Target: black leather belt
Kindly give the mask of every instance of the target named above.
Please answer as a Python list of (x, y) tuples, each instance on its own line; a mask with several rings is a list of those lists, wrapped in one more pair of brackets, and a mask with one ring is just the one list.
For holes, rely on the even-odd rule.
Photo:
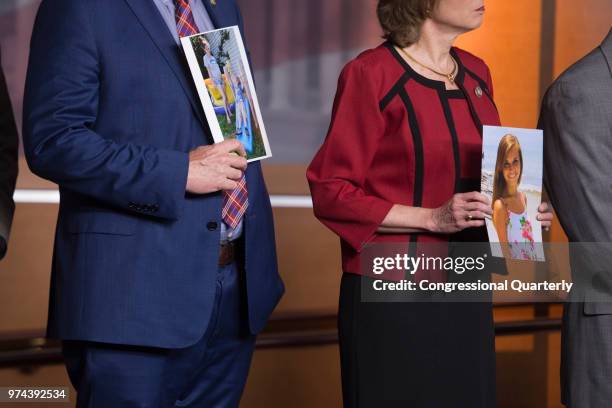
[(236, 246), (233, 240), (222, 244), (221, 244), (218, 263), (219, 266), (225, 266), (230, 264), (235, 261), (235, 254), (236, 250), (235, 249)]

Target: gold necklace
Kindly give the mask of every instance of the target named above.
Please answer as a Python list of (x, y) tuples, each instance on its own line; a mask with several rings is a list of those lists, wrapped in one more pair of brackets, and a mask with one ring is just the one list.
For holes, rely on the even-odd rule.
[(440, 76), (447, 78), (451, 84), (454, 84), (456, 76), (458, 69), (458, 65), (455, 59), (450, 55), (451, 59), (453, 63), (453, 70), (449, 73), (443, 73), (436, 70), (422, 63), (416, 59), (406, 52), (403, 48), (397, 47), (406, 57), (420, 66)]

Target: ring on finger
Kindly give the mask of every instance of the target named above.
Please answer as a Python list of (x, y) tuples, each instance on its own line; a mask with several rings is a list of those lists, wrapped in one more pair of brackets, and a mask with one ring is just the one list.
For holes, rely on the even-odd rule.
[(470, 221), (474, 218), (473, 217), (468, 211), (468, 213), (466, 217), (466, 221)]

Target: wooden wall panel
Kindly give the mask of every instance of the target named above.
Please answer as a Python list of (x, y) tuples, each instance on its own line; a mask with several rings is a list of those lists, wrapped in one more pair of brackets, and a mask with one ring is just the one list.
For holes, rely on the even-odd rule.
[(599, 45), (608, 33), (612, 25), (612, 0), (557, 0), (557, 12), (555, 26), (555, 50), (554, 73), (555, 78), (576, 61)]
[(240, 408), (287, 408), (340, 407), (342, 399), (341, 394), (339, 354), (337, 345), (263, 350), (257, 350), (254, 356), (251, 374), (248, 380)]
[(18, 204), (16, 208), (7, 256), (4, 260), (0, 261), (0, 332), (5, 331), (33, 330), (45, 328), (46, 324), (47, 310), (50, 279), (49, 281), (55, 223), (57, 215), (57, 206), (41, 204)]
[(561, 399), (560, 371), (561, 351), (561, 332), (556, 332), (554, 333), (550, 333), (547, 338), (547, 345), (546, 349), (547, 355), (547, 399), (549, 408), (562, 408)]
[(460, 37), (457, 45), (475, 54), (484, 60), (490, 67), (493, 79), (495, 99), (500, 112), (503, 125), (517, 127), (532, 127), (536, 125), (539, 100), (540, 25), (541, 15), (541, 0), (517, 0), (512, 2), (500, 1), (486, 1), (486, 11), (484, 23), (480, 29)]
[(307, 164), (273, 164), (263, 163), (262, 168), (268, 189), (270, 194), (287, 195), (310, 195), (310, 192), (306, 177)]
[(16, 403), (0, 403), (1, 408), (25, 408), (29, 407), (62, 408), (72, 408), (76, 406), (76, 395), (74, 390), (70, 385), (67, 373), (63, 365), (49, 365), (51, 366), (16, 368), (0, 368), (0, 387), (70, 387), (69, 393), (70, 403), (54, 403), (46, 402), (42, 404), (20, 402)]
[(513, 336), (503, 337), (504, 341), (519, 346), (521, 343), (530, 347), (522, 349), (518, 347), (506, 352), (497, 351), (497, 392), (498, 408), (561, 408), (559, 389), (559, 368), (560, 336), (558, 332), (553, 333), (544, 333), (528, 336)]
[(16, 187), (18, 189), (57, 189), (57, 185), (47, 180), (41, 178), (35, 175), (30, 171), (24, 156), (20, 156), (18, 164), (19, 168), (19, 174)]
[(336, 312), (341, 274), (339, 239), (315, 219), (311, 209), (282, 209), (276, 208), (274, 212), (277, 235), (277, 242), (279, 265), (286, 287), (286, 293), (278, 307), (275, 313)]

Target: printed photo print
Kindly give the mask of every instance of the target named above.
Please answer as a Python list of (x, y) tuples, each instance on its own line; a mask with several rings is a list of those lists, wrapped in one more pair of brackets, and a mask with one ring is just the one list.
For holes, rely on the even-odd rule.
[(541, 130), (486, 126), (483, 133), (483, 152), (481, 186), (481, 191), (490, 198), (493, 212), (492, 218), (485, 220), (493, 255), (518, 260), (544, 261), (541, 224), (536, 218), (537, 209), (541, 202), (542, 194), (543, 152), (543, 135)]
[(228, 139), (237, 139), (245, 146), (248, 162), (271, 157), (271, 153), (261, 114), (247, 57), (238, 27), (235, 26), (202, 33), (181, 39), (188, 63), (215, 142), (219, 142)]

